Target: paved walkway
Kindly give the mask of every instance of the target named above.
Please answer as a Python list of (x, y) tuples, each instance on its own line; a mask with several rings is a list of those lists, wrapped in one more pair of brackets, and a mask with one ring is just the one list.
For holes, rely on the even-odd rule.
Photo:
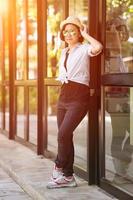
[[(76, 180), (79, 186), (75, 188), (68, 188), (56, 189), (50, 190), (46, 188), (47, 183), (49, 180), (53, 166), (53, 162), (51, 160), (41, 157), (43, 156), (38, 156), (32, 151), (28, 148), (14, 141), (7, 139), (4, 135), (0, 134), (0, 189), (3, 188), (0, 193), (0, 200), (11, 200), (11, 199), (15, 200), (16, 199), (11, 197), (14, 193), (15, 195), (14, 190), (19, 193), (20, 196), (17, 196), (16, 200), (31, 200), (29, 199), (38, 200), (89, 200), (107, 200), (116, 199), (111, 196), (101, 189), (96, 186), (88, 186), (86, 181), (76, 176)], [(3, 196), (4, 190), (8, 195), (10, 192), (10, 199)], [(12, 183), (4, 185), (6, 181)], [(1, 176), (1, 169), (3, 174), (5, 174)]]
[(1, 167), (0, 170), (0, 200), (32, 200), (32, 199), (29, 195), (25, 193), (21, 187), (8, 175)]

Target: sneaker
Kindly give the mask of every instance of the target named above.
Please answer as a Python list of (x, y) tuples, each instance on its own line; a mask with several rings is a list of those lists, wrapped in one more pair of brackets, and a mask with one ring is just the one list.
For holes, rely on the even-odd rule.
[(53, 180), (53, 181), (57, 179), (58, 178), (63, 175), (62, 168), (55, 167), (57, 166), (55, 165), (53, 170), (51, 180)]
[(50, 189), (58, 188), (69, 187), (76, 187), (77, 185), (76, 181), (75, 180), (74, 176), (70, 177), (66, 177), (62, 175), (63, 176), (61, 176), (55, 180), (48, 183), (47, 188)]

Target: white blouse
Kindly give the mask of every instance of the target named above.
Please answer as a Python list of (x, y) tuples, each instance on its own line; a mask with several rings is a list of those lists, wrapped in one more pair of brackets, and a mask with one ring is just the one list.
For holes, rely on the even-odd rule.
[(68, 83), (68, 80), (80, 83), (89, 86), (90, 75), (89, 68), (89, 58), (90, 56), (94, 56), (91, 52), (92, 46), (89, 44), (84, 44), (78, 43), (70, 52), (67, 61), (66, 66), (67, 70), (65, 69), (64, 64), (65, 59), (66, 55), (67, 50), (68, 52), (68, 47), (63, 49), (62, 51), (60, 60), (59, 65), (59, 77), (56, 79), (59, 80), (63, 83)]

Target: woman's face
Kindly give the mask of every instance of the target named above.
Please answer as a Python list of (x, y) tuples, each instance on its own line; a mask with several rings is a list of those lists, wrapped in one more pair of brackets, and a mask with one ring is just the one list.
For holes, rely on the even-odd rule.
[(68, 43), (68, 45), (74, 45), (79, 42), (79, 37), (80, 39), (81, 35), (78, 28), (74, 25), (70, 24), (66, 25), (64, 30), (63, 31), (63, 35), (66, 43)]

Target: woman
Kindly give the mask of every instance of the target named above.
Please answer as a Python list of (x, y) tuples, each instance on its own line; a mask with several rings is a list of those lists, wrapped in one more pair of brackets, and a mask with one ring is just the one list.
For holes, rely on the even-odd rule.
[[(54, 168), (51, 179), (53, 179), (48, 183), (47, 188), (73, 187), (77, 186), (75, 179), (73, 175), (74, 152), (73, 139), (73, 132), (79, 124), (86, 114), (88, 110), (89, 94), (89, 81), (90, 77), (89, 70), (89, 56), (95, 56), (99, 54), (102, 50), (102, 46), (100, 42), (99, 42), (88, 34), (85, 26), (81, 24), (80, 20), (76, 17), (70, 16), (60, 24), (60, 36), (61, 40), (65, 41), (68, 45), (62, 52), (60, 60), (59, 79), (62, 83), (61, 92), (58, 103), (57, 118), (58, 130), (58, 154), (56, 159)], [(90, 44), (81, 44), (85, 38)]]

